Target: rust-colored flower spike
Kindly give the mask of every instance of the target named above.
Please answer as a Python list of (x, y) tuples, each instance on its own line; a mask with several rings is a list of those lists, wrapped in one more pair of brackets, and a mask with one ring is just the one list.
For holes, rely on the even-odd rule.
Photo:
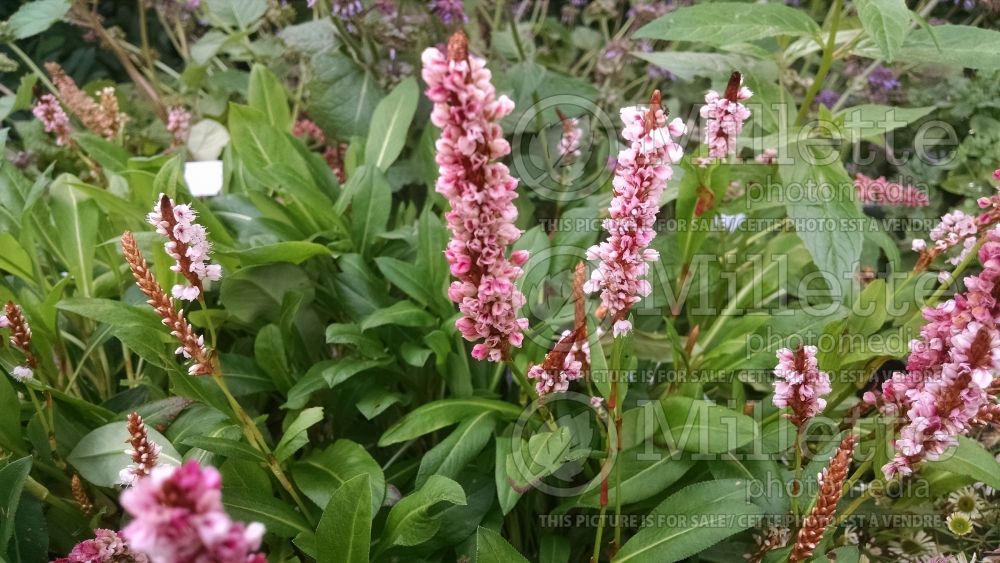
[(109, 88), (104, 89), (100, 95), (100, 104), (79, 88), (73, 79), (67, 75), (58, 63), (48, 62), (44, 64), (51, 77), (53, 83), (56, 87), (60, 99), (67, 108), (80, 119), (87, 129), (108, 139), (114, 138), (120, 130), (125, 116), (120, 113), (113, 89)]
[(168, 296), (149, 270), (147, 263), (138, 248), (132, 233), (127, 231), (121, 236), (123, 253), (139, 288), (148, 297), (147, 301), (162, 318), (162, 323), (171, 330), (171, 334), (181, 343), (175, 352), (194, 362), (188, 370), (190, 375), (206, 375), (214, 372), (211, 354), (205, 347), (203, 337), (196, 334), (187, 320), (175, 307), (172, 298)]
[(448, 60), (455, 61), (462, 61), (468, 59), (468, 37), (464, 31), (460, 29), (449, 38), (446, 54)]
[(990, 403), (981, 408), (975, 418), (973, 418), (971, 422), (973, 426), (983, 426), (991, 424), (1000, 426), (1000, 403)]
[(85, 514), (89, 515), (93, 513), (94, 506), (80, 478), (77, 474), (73, 474), (71, 478), (71, 488), (74, 499), (79, 506), (81, 510)]
[(148, 439), (148, 431), (141, 416), (135, 412), (128, 414), (127, 423), (127, 429), (129, 433), (129, 437), (126, 442), (132, 447), (125, 452), (132, 457), (132, 464), (125, 468), (120, 475), (122, 483), (128, 485), (133, 484), (135, 480), (148, 476), (157, 463), (160, 450), (160, 446)]
[(11, 345), (22, 353), (25, 357), (25, 362), (28, 368), (35, 369), (38, 364), (37, 358), (33, 353), (31, 349), (31, 341), (32, 335), (30, 327), (27, 322), (20, 307), (14, 303), (9, 301), (5, 306), (3, 319), (6, 319), (0, 323), (0, 327), (4, 326), (9, 327), (11, 331), (10, 340)]
[(855, 442), (854, 434), (849, 434), (841, 443), (829, 466), (822, 471), (818, 477), (820, 487), (815, 504), (799, 530), (794, 547), (789, 558), (790, 563), (808, 560), (812, 555), (817, 545), (821, 540), (827, 527), (832, 521), (837, 505), (843, 495), (843, 487), (851, 462), (851, 456)]

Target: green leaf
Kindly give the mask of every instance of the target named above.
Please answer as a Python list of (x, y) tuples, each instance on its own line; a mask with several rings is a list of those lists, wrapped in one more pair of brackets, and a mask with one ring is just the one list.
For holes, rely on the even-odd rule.
[(747, 502), (747, 481), (731, 479), (711, 481), (691, 485), (670, 496), (649, 513), (651, 518), (668, 515), (680, 525), (654, 526), (643, 528), (627, 542), (612, 560), (616, 563), (635, 562), (671, 563), (693, 555), (750, 526), (752, 517), (762, 513), (758, 507)]
[(33, 279), (33, 262), (30, 256), (13, 236), (9, 232), (0, 233), (0, 270), (4, 270), (30, 283)]
[(228, 125), (233, 147), (250, 170), (262, 180), (277, 183), (269, 169), (274, 165), (288, 165), (294, 170), (306, 170), (307, 166), (292, 144), (284, 131), (270, 124), (266, 114), (252, 107), (230, 103)]
[(261, 462), (267, 461), (261, 453), (247, 444), (239, 441), (220, 437), (204, 435), (190, 435), (185, 437), (181, 440), (180, 444), (200, 449), (232, 459)]
[(466, 496), (461, 486), (453, 480), (435, 475), (429, 478), (423, 487), (399, 501), (389, 512), (379, 545), (380, 552), (395, 546), (412, 546), (425, 542), (435, 535), (441, 525), (441, 520), (437, 517), (444, 505), (467, 505)]
[[(897, 54), (897, 60), (909, 63), (928, 65), (936, 65), (983, 70), (1000, 70), (1000, 31), (977, 27), (961, 25), (940, 25), (927, 29), (922, 29), (911, 32)], [(856, 49), (856, 53), (871, 58), (881, 57), (881, 51), (876, 45), (869, 48)]]
[(224, 26), (236, 27), (242, 30), (246, 30), (267, 12), (267, 0), (206, 0), (205, 4), (211, 17)]
[(63, 254), (69, 262), (68, 267), (82, 296), (90, 297), (92, 293), (92, 282), (93, 259), (97, 241), (99, 210), (95, 202), (84, 196), (71, 185), (72, 180), (78, 182), (77, 178), (67, 175), (62, 175), (53, 182), (51, 189), (53, 218), (58, 226), (57, 235)]
[(320, 256), (331, 256), (330, 250), (325, 246), (315, 243), (304, 241), (285, 241), (263, 246), (259, 246), (241, 250), (229, 250), (215, 249), (220, 255), (238, 257), (243, 265), (253, 265), (283, 262), (299, 264), (313, 257)]
[(12, 563), (28, 563), (48, 560), (50, 540), (49, 526), (43, 508), (43, 503), (32, 496), (22, 493), (15, 517), (15, 529), (8, 550)]
[[(661, 492), (684, 476), (695, 463), (688, 457), (672, 456), (670, 451), (663, 449), (656, 449), (654, 455), (649, 455), (640, 448), (634, 448), (620, 453), (616, 463), (615, 471), (621, 471), (621, 485), (609, 489), (609, 502), (614, 503), (620, 489), (622, 497), (622, 504), (628, 504), (647, 499)], [(586, 493), (574, 502), (576, 506), (600, 508), (600, 489), (594, 489)]]
[(748, 73), (751, 69), (756, 68), (758, 73), (776, 75), (777, 67), (769, 61), (762, 61), (746, 55), (735, 53), (716, 53), (673, 51), (667, 51), (644, 53), (635, 50), (632, 55), (669, 71), (683, 81), (690, 81), (698, 77), (703, 77), (721, 80), (728, 78), (735, 68)]
[(18, 9), (9, 19), (8, 24), (16, 39), (25, 39), (46, 31), (54, 24), (62, 19), (72, 6), (68, 0), (36, 0), (22, 5)]
[(380, 256), (375, 258), (375, 263), (386, 279), (422, 305), (429, 306), (435, 303), (435, 297), (431, 292), (426, 279), (424, 279), (419, 268), (415, 265), (389, 256)]
[(369, 165), (365, 165), (355, 173), (358, 180), (357, 184), (350, 182), (348, 190), (351, 195), (351, 234), (357, 251), (363, 255), (368, 255), (371, 247), (377, 237), (385, 232), (392, 207), (392, 194), (390, 185), (388, 180), (382, 171)]
[(959, 445), (945, 452), (938, 461), (927, 462), (928, 466), (955, 474), (967, 476), (994, 488), (1000, 488), (1000, 463), (983, 446), (979, 441), (963, 436), (958, 436)]
[(17, 453), (24, 451), (20, 418), (20, 404), (16, 393), (9, 378), (5, 376), (0, 381), (0, 448)]
[(440, 475), (454, 479), (464, 468), (480, 454), (492, 434), (495, 423), (494, 413), (490, 411), (484, 411), (461, 422), (457, 428), (447, 437), (422, 456), (415, 480), (416, 487), (421, 487), (427, 480), (430, 475)]
[(309, 100), (308, 113), (324, 130), (335, 131), (340, 139), (344, 139), (359, 135), (366, 135), (369, 129), (369, 122), (376, 105), (383, 94), (373, 73), (359, 66), (348, 56), (338, 50), (327, 50), (313, 57), (310, 62), (312, 80), (308, 82)]
[(232, 517), (236, 520), (246, 522), (260, 522), (265, 525), (268, 533), (277, 535), (282, 538), (290, 538), (302, 532), (312, 532), (305, 518), (288, 503), (272, 496), (272, 491), (223, 486), (223, 504)]
[(287, 96), (284, 86), (272, 72), (263, 65), (259, 64), (254, 64), (251, 70), (247, 94), (247, 100), (249, 105), (266, 115), (270, 124), (283, 131), (289, 130), (291, 126), (291, 114), (289, 109)]
[(731, 451), (752, 441), (759, 433), (756, 422), (750, 417), (708, 401), (679, 396), (672, 396), (658, 402), (654, 401), (623, 413), (622, 447), (626, 449), (644, 444), (648, 447), (647, 440), (651, 437), (658, 441), (665, 441), (669, 447), (695, 453), (721, 453)]
[[(84, 479), (100, 487), (112, 487), (120, 482), (119, 472), (133, 461), (125, 452), (129, 435), (126, 421), (108, 423), (90, 432), (79, 441), (66, 459)], [(169, 440), (154, 429), (147, 427), (149, 439), (160, 447), (159, 463), (177, 466), (181, 465), (181, 457)]]
[(336, 28), (330, 20), (325, 19), (313, 20), (285, 27), (278, 32), (278, 36), (292, 49), (311, 56), (328, 49), (335, 50), (340, 46)]
[(778, 4), (757, 4), (726, 2), (714, 2), (680, 8), (661, 17), (646, 25), (634, 34), (635, 38), (698, 42), (719, 45), (727, 45), (758, 40), (782, 35), (818, 37), (819, 26), (803, 11)]
[(834, 120), (843, 122), (843, 126), (839, 129), (845, 132), (845, 142), (856, 143), (862, 140), (879, 142), (886, 133), (906, 126), (926, 116), (936, 109), (932, 106), (910, 108), (873, 104), (863, 104), (847, 108), (837, 113)]
[(110, 325), (112, 334), (145, 360), (161, 367), (176, 366), (176, 361), (165, 352), (165, 346), (169, 344), (176, 348), (176, 345), (163, 327), (157, 315), (150, 308), (141, 308), (118, 301), (103, 299), (68, 298), (60, 300), (57, 304), (58, 309), (73, 313)]
[(494, 531), (483, 527), (478, 527), (476, 535), (476, 551), (474, 563), (526, 563), (529, 561), (512, 546), (498, 533)]
[(0, 468), (0, 554), (6, 553), (8, 543), (14, 533), (15, 525), (15, 518), (24, 485), (32, 465), (31, 456), (18, 459)]
[(364, 447), (350, 440), (340, 439), (324, 450), (312, 452), (303, 459), (292, 464), (291, 470), (292, 478), (303, 494), (321, 508), (326, 508), (336, 490), (352, 479), (360, 475), (368, 475), (371, 492), (372, 515), (379, 510), (385, 495), (385, 479), (380, 466)]
[(372, 117), (370, 128), (375, 134), (374, 139), (369, 138), (365, 147), (365, 162), (384, 171), (395, 161), (404, 147), (409, 127), (414, 115), (419, 97), (417, 82), (412, 76), (401, 82), (386, 96), (378, 104)]
[(371, 540), (371, 528), (373, 513), (371, 498), (372, 494), (368, 475), (364, 474), (354, 477), (338, 488), (333, 494), (323, 513), (316, 531), (317, 563), (368, 563)]
[(863, 27), (881, 51), (884, 59), (888, 62), (893, 62), (909, 31), (911, 22), (911, 13), (904, 0), (855, 0), (854, 4), (857, 9)]
[(435, 318), (417, 305), (410, 301), (400, 301), (393, 305), (373, 312), (361, 322), (360, 327), (364, 331), (377, 327), (387, 325), (410, 327), (416, 327), (429, 326), (435, 324)]
[(130, 156), (127, 150), (116, 144), (110, 142), (94, 134), (84, 132), (78, 133), (73, 137), (89, 156), (93, 158), (98, 164), (112, 172), (120, 173), (126, 169), (128, 160)]
[(384, 432), (378, 443), (379, 447), (383, 447), (412, 439), (451, 425), (487, 410), (495, 412), (504, 419), (513, 420), (520, 416), (522, 410), (517, 405), (495, 400), (472, 397), (457, 399), (445, 399), (423, 405), (408, 414)]
[(323, 419), (323, 407), (312, 407), (302, 411), (296, 419), (288, 426), (275, 448), (274, 455), (279, 461), (283, 461), (289, 457), (308, 443), (308, 437), (307, 433), (308, 429), (319, 422)]

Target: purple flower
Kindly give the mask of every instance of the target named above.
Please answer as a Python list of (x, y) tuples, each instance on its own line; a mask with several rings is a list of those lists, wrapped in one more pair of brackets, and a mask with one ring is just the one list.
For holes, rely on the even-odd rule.
[(823, 89), (816, 95), (815, 99), (816, 103), (820, 104), (828, 108), (832, 108), (840, 98), (840, 93), (834, 90), (828, 89)]
[(869, 86), (869, 97), (874, 101), (885, 102), (888, 98), (889, 94), (900, 86), (900, 82), (894, 73), (890, 68), (880, 65), (870, 72), (867, 78)]
[(819, 370), (816, 355), (818, 349), (814, 346), (801, 346), (795, 351), (785, 348), (777, 352), (778, 363), (774, 370), (776, 378), (774, 383), (775, 389), (773, 400), (774, 405), (780, 408), (789, 407), (792, 412), (786, 416), (796, 425), (800, 427), (823, 410), (827, 403), (823, 397), (831, 391), (831, 385), (829, 375)]
[(629, 107), (621, 109), (621, 118), (624, 124), (623, 136), (630, 144), (618, 154), (609, 216), (602, 225), (609, 235), (607, 240), (587, 250), (587, 260), (601, 260), (583, 289), (589, 293), (600, 292), (607, 319), (612, 323), (614, 337), (629, 333), (632, 327), (628, 317), (631, 307), (651, 292), (651, 285), (644, 277), (648, 271), (648, 263), (659, 258), (658, 252), (648, 247), (655, 236), (653, 228), (664, 188), (672, 175), (671, 163), (679, 162), (683, 149), (672, 139), (683, 134), (686, 127), (678, 117), (668, 124), (660, 103), (660, 95), (658, 89), (654, 94), (649, 108)]
[(700, 116), (706, 119), (705, 128), (705, 142), (708, 146), (710, 156), (716, 158), (723, 158), (736, 152), (736, 141), (741, 133), (743, 124), (750, 116), (751, 112), (740, 102), (749, 98), (752, 94), (749, 88), (741, 86), (743, 77), (738, 72), (734, 72), (730, 79), (725, 92), (722, 96), (714, 90), (709, 90), (705, 97), (706, 105), (700, 109)]
[(462, 315), (455, 325), (469, 342), (483, 341), (473, 346), (472, 355), (478, 360), (501, 361), (507, 357), (510, 346), (520, 347), (528, 320), (517, 316), (526, 299), (515, 284), (528, 257), (526, 250), (507, 254), (508, 247), (522, 235), (514, 224), (518, 214), (515, 205), (517, 181), (499, 160), (511, 151), (498, 121), (513, 111), (513, 102), (505, 96), (497, 96), (485, 60), (469, 54), (465, 33), (459, 30), (451, 37), (446, 54), (434, 47), (423, 51), (423, 79), (429, 85), (425, 95), (434, 103), (431, 120), (442, 132), (436, 145), (439, 174), (435, 189), (449, 200), (450, 208), (445, 217), (453, 236), (444, 252), (455, 280), (448, 290), (449, 299), (458, 304)]
[(464, 11), (462, 0), (430, 0), (430, 10), (446, 25), (451, 25), (457, 23), (468, 23), (468, 18)]
[(212, 467), (201, 467), (196, 461), (190, 460), (180, 467), (158, 465), (147, 478), (138, 480), (134, 486), (122, 492), (121, 505), (133, 518), (121, 533), (133, 549), (147, 554), (153, 563), (173, 563), (181, 561), (193, 563), (266, 563), (265, 557), (258, 552), (265, 527), (261, 523), (244, 524), (232, 521), (221, 504), (221, 475)]

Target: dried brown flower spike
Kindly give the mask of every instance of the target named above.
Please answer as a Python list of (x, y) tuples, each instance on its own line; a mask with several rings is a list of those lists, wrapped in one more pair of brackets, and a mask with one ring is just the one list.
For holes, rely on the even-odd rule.
[(88, 495), (81, 479), (78, 474), (73, 474), (71, 478), (71, 488), (74, 499), (80, 507), (81, 511), (88, 515), (93, 513), (94, 506)]
[(843, 487), (851, 462), (851, 456), (855, 442), (854, 434), (849, 434), (841, 443), (829, 466), (822, 471), (818, 477), (820, 487), (815, 504), (799, 530), (794, 547), (789, 558), (790, 563), (808, 560), (822, 538), (827, 527), (832, 521), (838, 503), (842, 497)]

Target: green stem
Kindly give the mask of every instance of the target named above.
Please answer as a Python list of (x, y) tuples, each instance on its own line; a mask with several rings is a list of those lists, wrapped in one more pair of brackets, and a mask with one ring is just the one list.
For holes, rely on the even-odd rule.
[(803, 485), (801, 480), (802, 476), (802, 444), (803, 432), (801, 427), (798, 427), (794, 446), (795, 450), (794, 473), (795, 493), (792, 497), (792, 510), (793, 516), (798, 517), (799, 513), (799, 499), (803, 490)]
[(591, 563), (598, 563), (600, 559), (601, 546), (607, 507), (603, 505), (600, 509), (597, 531), (596, 531), (592, 557), (591, 559)]
[(825, 78), (833, 63), (833, 57), (836, 47), (836, 39), (842, 10), (843, 0), (834, 0), (829, 17), (830, 27), (827, 43), (823, 50), (823, 56), (817, 73), (804, 98), (795, 120), (796, 125), (802, 125), (809, 112), (810, 106), (823, 84)]
[(55, 86), (24, 51), (19, 48), (14, 42), (6, 44), (38, 78), (52, 94), (58, 96), (58, 92)]

